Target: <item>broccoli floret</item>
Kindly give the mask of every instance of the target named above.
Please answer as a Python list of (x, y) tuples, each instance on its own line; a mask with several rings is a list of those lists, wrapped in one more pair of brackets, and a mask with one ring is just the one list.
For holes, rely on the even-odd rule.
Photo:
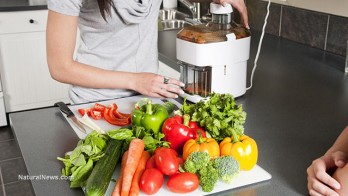
[(204, 167), (209, 163), (210, 159), (209, 153), (205, 152), (195, 151), (197, 152), (192, 152), (187, 158), (184, 164), (184, 168), (186, 171), (191, 173), (195, 173), (199, 170)]
[(219, 179), (226, 183), (230, 183), (235, 179), (233, 178), (237, 177), (240, 171), (240, 167), (239, 163), (234, 157), (230, 156), (222, 156), (212, 160), (212, 164), (214, 168), (218, 171)]
[(219, 178), (218, 173), (218, 172), (213, 166), (210, 161), (209, 164), (205, 167), (201, 168), (198, 172), (200, 186), (201, 186), (203, 191), (206, 192), (211, 192), (214, 188), (215, 185)]

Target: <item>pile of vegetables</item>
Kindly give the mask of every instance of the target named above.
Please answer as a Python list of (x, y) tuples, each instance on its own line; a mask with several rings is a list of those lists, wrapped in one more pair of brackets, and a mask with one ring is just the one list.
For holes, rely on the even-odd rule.
[(92, 112), (94, 116), (98, 115), (97, 111), (101, 111), (101, 118), (105, 118), (106, 115), (129, 120), (132, 126), (107, 131), (107, 133), (99, 133), (95, 131), (87, 135), (85, 139), (80, 141), (72, 153), (63, 158), (59, 158), (65, 165), (62, 171), (63, 175), (73, 177), (70, 183), (70, 188), (83, 187), (87, 195), (104, 195), (116, 165), (120, 160), (121, 164), (121, 170), (113, 191), (113, 195), (138, 195), (140, 191), (150, 195), (158, 192), (167, 178), (166, 187), (173, 193), (188, 193), (195, 190), (200, 186), (204, 192), (211, 192), (218, 181), (231, 184), (241, 171), (251, 170), (257, 164), (258, 152), (256, 141), (244, 134), (244, 126), (246, 115), (241, 105), (237, 105), (232, 95), (213, 93), (208, 101), (201, 101), (195, 104), (187, 104), (185, 99), (182, 108), (178, 111), (173, 111), (173, 104), (169, 102), (162, 104), (153, 104), (149, 98), (141, 99), (134, 107), (131, 115), (123, 114), (117, 111), (117, 104), (106, 107), (98, 103), (91, 109), (79, 110), (80, 113)]

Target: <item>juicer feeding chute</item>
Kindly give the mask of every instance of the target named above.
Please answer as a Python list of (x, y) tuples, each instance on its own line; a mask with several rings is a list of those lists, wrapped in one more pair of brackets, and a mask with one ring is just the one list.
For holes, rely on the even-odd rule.
[(176, 42), (176, 50), (178, 63), (181, 73), (181, 80), (185, 85), (183, 96), (192, 102), (196, 102), (209, 96), (211, 92), (222, 93), (229, 93), (236, 97), (245, 94), (246, 90), (247, 60), (249, 59), (250, 43), (250, 32), (242, 26), (232, 21), (232, 7), (229, 5), (223, 6), (219, 4), (211, 3), (210, 8), (212, 15), (212, 21), (207, 23), (183, 28), (177, 35)]

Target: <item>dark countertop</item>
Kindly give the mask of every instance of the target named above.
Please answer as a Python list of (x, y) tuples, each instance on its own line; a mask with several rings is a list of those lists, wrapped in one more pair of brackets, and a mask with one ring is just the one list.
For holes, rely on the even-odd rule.
[(45, 0), (0, 0), (0, 12), (6, 12), (19, 11), (38, 10), (42, 10), (47, 9), (47, 1)]
[[(283, 195), (307, 195), (307, 182), (306, 169), (313, 159), (323, 154), (348, 123), (348, 77), (338, 68), (342, 68), (345, 60), (341, 57), (329, 54), (323, 51), (273, 36), (266, 35), (263, 44), (257, 68), (255, 74), (253, 88), (236, 101), (242, 105), (247, 114), (247, 120), (245, 126), (245, 133), (251, 136), (257, 141), (259, 149), (259, 159), (258, 164), (272, 175), (272, 180), (236, 189), (229, 192), (224, 192), (224, 195), (255, 195), (273, 196)], [(9, 115), (12, 128), (20, 147), (29, 175), (53, 175), (60, 176), (62, 164), (55, 158), (76, 147), (78, 139), (74, 132), (57, 108), (47, 108), (35, 110), (13, 113)], [(47, 193), (61, 195), (83, 195), (81, 189), (73, 190), (69, 188), (68, 182), (60, 180), (31, 180), (36, 195), (46, 195)], [(172, 53), (167, 56), (163, 48), (170, 50), (173, 46), (171, 42), (161, 40), (160, 45), (160, 60), (167, 59), (165, 63), (176, 62)], [(253, 63), (259, 38), (258, 35), (252, 35), (250, 58), (248, 62), (249, 77)]]

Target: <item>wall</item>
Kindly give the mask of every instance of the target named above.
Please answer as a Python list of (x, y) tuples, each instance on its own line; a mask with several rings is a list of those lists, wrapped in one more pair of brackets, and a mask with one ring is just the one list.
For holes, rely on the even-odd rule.
[[(348, 0), (270, 0), (275, 3), (286, 5), (299, 8), (325, 13), (332, 14), (338, 16), (348, 17), (348, 10), (347, 12), (348, 4)], [(264, 1), (269, 1), (267, 0), (261, 0)]]
[[(346, 43), (348, 39), (348, 18), (336, 15), (319, 12), (295, 7), (282, 4), (271, 3), (269, 16), (266, 29), (266, 33), (278, 36), (314, 47), (342, 56), (346, 56)], [(267, 10), (266, 10), (268, 2), (259, 0), (246, 0), (248, 11), (249, 21), (251, 29), (254, 30), (261, 31), (263, 25)]]

